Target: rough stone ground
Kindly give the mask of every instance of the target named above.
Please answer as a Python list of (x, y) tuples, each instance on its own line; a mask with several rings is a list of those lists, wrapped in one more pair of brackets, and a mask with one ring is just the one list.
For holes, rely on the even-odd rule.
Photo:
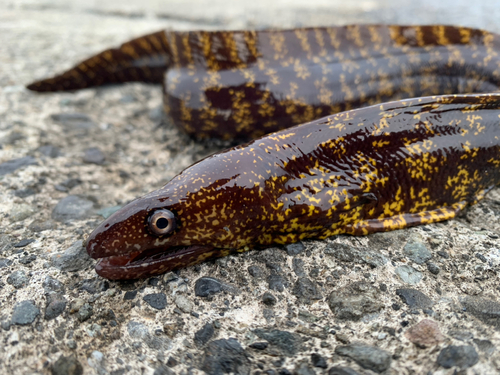
[(136, 36), (163, 28), (175, 29), (277, 27), (342, 24), (359, 22), (460, 24), (499, 31), (500, 7), (492, 1), (340, 1), (314, 0), (233, 2), (192, 0), (127, 2), (119, 1), (100, 2), (0, 0), (0, 348), (0, 374), (196, 374), (200, 373), (277, 374), (495, 374), (500, 372), (500, 314), (499, 291), (500, 251), (500, 189), (495, 189), (481, 202), (453, 221), (359, 238), (345, 236), (232, 256), (158, 277), (132, 282), (110, 282), (97, 276), (81, 245), (88, 234), (113, 208), (162, 185), (191, 163), (219, 149), (221, 145), (192, 142), (161, 118), (161, 88), (138, 84), (61, 94), (36, 95), (22, 88), (31, 81), (58, 72), (94, 53)]

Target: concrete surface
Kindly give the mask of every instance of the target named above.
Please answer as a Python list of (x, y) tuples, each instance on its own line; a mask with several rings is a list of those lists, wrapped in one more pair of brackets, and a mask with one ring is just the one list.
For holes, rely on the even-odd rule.
[[(0, 1), (0, 191), (0, 374), (13, 374), (83, 373), (88, 374), (198, 374), (208, 370), (207, 363), (220, 359), (244, 374), (321, 374), (336, 366), (345, 366), (362, 375), (381, 370), (393, 374), (495, 374), (500, 372), (499, 344), (500, 190), (495, 189), (481, 202), (456, 219), (443, 223), (361, 238), (342, 236), (324, 241), (305, 241), (305, 250), (279, 249), (253, 251), (151, 279), (127, 283), (105, 281), (95, 274), (92, 261), (81, 255), (81, 242), (102, 219), (97, 211), (120, 205), (163, 184), (193, 162), (219, 149), (217, 145), (193, 142), (168, 125), (160, 126), (161, 88), (138, 83), (72, 93), (37, 95), (23, 89), (25, 84), (60, 71), (101, 50), (140, 35), (161, 29), (223, 29), (328, 25), (352, 23), (443, 23), (479, 27), (499, 32), (500, 6), (496, 1), (308, 1), (136, 1)], [(230, 287), (210, 298), (195, 296), (196, 282), (207, 275)], [(342, 315), (332, 307), (336, 296), (344, 296), (346, 305), (357, 312)], [(74, 219), (57, 217), (57, 204), (68, 210), (75, 207), (81, 209)], [(160, 309), (151, 307), (149, 295), (164, 294), (168, 303)], [(354, 342), (368, 346), (368, 364), (353, 347)], [(415, 304), (409, 300), (407, 288), (424, 293)], [(314, 367), (313, 352), (320, 355), (327, 367)], [(372, 362), (379, 357), (391, 362), (388, 370)], [(413, 256), (414, 252), (433, 257), (422, 264)], [(422, 328), (424, 319), (432, 320), (437, 328)], [(358, 306), (351, 296), (359, 295), (365, 302)], [(423, 343), (416, 338), (418, 332), (431, 341)], [(80, 197), (68, 205), (67, 196)], [(409, 285), (408, 270), (416, 279)], [(446, 362), (460, 366), (445, 369)], [(11, 171), (15, 163), (26, 165)], [(365, 282), (360, 289), (352, 283)]]

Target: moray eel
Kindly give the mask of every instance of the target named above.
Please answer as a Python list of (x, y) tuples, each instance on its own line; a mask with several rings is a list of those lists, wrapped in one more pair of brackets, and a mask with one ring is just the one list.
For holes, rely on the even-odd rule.
[[(308, 238), (324, 238), (342, 233), (361, 235), (450, 219), (469, 204), (475, 203), (500, 181), (500, 94), (470, 94), (498, 91), (500, 80), (499, 36), (485, 31), (446, 26), (350, 26), (276, 31), (190, 32), (160, 32), (139, 38), (86, 60), (64, 74), (27, 86), (36, 91), (71, 90), (109, 83), (130, 81), (163, 82), (166, 109), (175, 124), (194, 136), (244, 139), (284, 128), (288, 128), (209, 157), (186, 169), (163, 187), (130, 203), (102, 223), (87, 239), (87, 252), (99, 260), (96, 266), (97, 274), (110, 279), (134, 279), (161, 273), (238, 251), (294, 242)], [(390, 99), (453, 93), (449, 95), (407, 99), (350, 110)], [(311, 120), (303, 125), (288, 127)]]
[(194, 264), (204, 260), (251, 248), (290, 243), (309, 238), (324, 238), (342, 233), (361, 235), (450, 219), (468, 204), (476, 202), (500, 181), (500, 94), (431, 97), (404, 100), (340, 113), (272, 134), (207, 158), (186, 169), (163, 187), (130, 203), (102, 223), (90, 236), (87, 243), (87, 251), (93, 258), (102, 258), (96, 266), (97, 274), (110, 279), (139, 278)]
[(86, 60), (61, 75), (31, 84), (27, 88), (37, 91), (73, 90), (106, 84), (132, 81), (164, 83), (164, 107), (175, 125), (195, 138), (212, 138), (246, 140), (343, 111), (393, 100), (415, 97), (448, 94), (497, 92), (500, 82), (499, 35), (481, 30), (448, 26), (409, 26), (355, 25), (346, 27), (304, 28), (287, 30), (235, 31), (161, 31), (132, 40), (115, 49), (110, 49)]

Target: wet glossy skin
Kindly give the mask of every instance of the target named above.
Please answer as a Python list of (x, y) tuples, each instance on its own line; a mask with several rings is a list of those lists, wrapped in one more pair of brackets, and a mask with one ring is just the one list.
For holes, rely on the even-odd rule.
[[(250, 143), (210, 157), (185, 170), (162, 188), (134, 201), (103, 222), (89, 237), (87, 249), (92, 258), (101, 258), (96, 267), (98, 274), (111, 279), (140, 278), (197, 263), (206, 259), (252, 248), (293, 242), (306, 238), (325, 238), (339, 233), (364, 234), (450, 219), (465, 206), (482, 198), (487, 191), (499, 182), (500, 97), (496, 95), (449, 96), (407, 100), (334, 114), (339, 111), (395, 98), (446, 93), (498, 91), (500, 80), (499, 37), (486, 31), (440, 26), (409, 27), (391, 26), (352, 26), (278, 31), (206, 32), (159, 32), (124, 44), (118, 49), (105, 51), (60, 76), (30, 85), (30, 89), (41, 91), (82, 88), (111, 82), (138, 81), (158, 82), (165, 70), (165, 106), (177, 126), (198, 137), (246, 138), (330, 114), (330, 116), (256, 140)], [(165, 235), (156, 235), (150, 225), (152, 216), (165, 209), (174, 215), (175, 230)]]
[[(487, 191), (500, 181), (500, 95), (482, 96), (450, 96), (406, 100), (342, 113), (276, 133), (207, 158), (185, 170), (162, 188), (132, 202), (100, 225), (89, 238), (87, 248), (93, 258), (103, 258), (95, 269), (101, 276), (112, 279), (140, 278), (197, 263), (206, 259), (256, 247), (290, 243), (307, 238), (323, 238), (342, 233), (358, 235), (390, 230), (449, 219), (468, 204), (481, 199)], [(175, 214), (177, 229), (166, 236), (154, 236), (148, 225), (148, 218), (160, 209), (166, 209)], [(146, 251), (152, 257), (132, 258)]]
[(238, 31), (162, 31), (127, 42), (118, 48), (105, 51), (83, 62), (62, 75), (31, 84), (28, 88), (38, 91), (70, 90), (110, 83), (138, 81), (164, 84), (164, 107), (175, 125), (194, 137), (248, 140), (272, 132), (342, 111), (396, 99), (444, 94), (473, 93), (497, 91), (500, 84), (499, 36), (482, 30), (446, 26), (410, 26), (354, 25), (354, 26), (284, 30)]

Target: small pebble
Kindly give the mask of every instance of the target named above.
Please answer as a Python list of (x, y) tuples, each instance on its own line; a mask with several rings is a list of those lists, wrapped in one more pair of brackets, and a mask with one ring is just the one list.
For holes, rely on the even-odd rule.
[(202, 346), (208, 342), (213, 336), (215, 332), (213, 325), (210, 323), (206, 323), (204, 326), (195, 333), (194, 338), (195, 343), (199, 346)]
[(474, 347), (470, 345), (466, 346), (459, 346), (451, 345), (442, 349), (439, 354), (437, 359), (437, 363), (441, 366), (445, 368), (459, 367), (462, 370), (473, 366), (479, 361), (479, 357)]
[(31, 165), (37, 164), (37, 162), (35, 158), (31, 156), (27, 156), (23, 157), (9, 160), (2, 163), (0, 163), (0, 176), (3, 176), (11, 173), (23, 167)]
[(217, 279), (209, 277), (202, 277), (197, 280), (195, 284), (195, 295), (199, 297), (205, 297), (216, 294), (222, 291), (223, 287), (221, 282)]
[(431, 262), (427, 262), (427, 267), (428, 271), (435, 275), (439, 274), (440, 270), (440, 269), (436, 264)]
[(13, 245), (13, 247), (17, 248), (21, 248), (25, 247), (31, 243), (35, 242), (35, 239), (24, 239)]
[(430, 308), (434, 305), (434, 302), (427, 296), (423, 293), (415, 289), (409, 288), (401, 288), (396, 290), (396, 294), (401, 297), (402, 301), (408, 305), (411, 308), (425, 309)]
[(262, 297), (262, 299), (263, 303), (269, 306), (273, 306), (277, 303), (277, 299), (271, 293), (267, 292), (266, 291)]
[(401, 265), (403, 266), (398, 266), (395, 270), (395, 272), (400, 278), (403, 282), (414, 285), (419, 283), (422, 279), (423, 276), (422, 273), (416, 270), (412, 267), (407, 265)]
[(52, 211), (52, 217), (55, 221), (64, 222), (70, 220), (76, 220), (83, 219), (89, 216), (92, 211), (94, 207), (94, 202), (84, 197), (75, 195), (69, 195), (59, 201)]
[(193, 302), (186, 297), (182, 295), (176, 295), (174, 298), (174, 302), (178, 308), (184, 312), (185, 313), (189, 313), (193, 310), (194, 306)]
[(11, 319), (12, 324), (21, 325), (28, 325), (34, 322), (37, 316), (40, 315), (40, 311), (32, 300), (26, 300), (16, 304), (14, 307), (13, 312)]
[(357, 344), (350, 344), (352, 345), (338, 346), (334, 349), (337, 355), (350, 357), (352, 359), (362, 367), (379, 373), (386, 371), (390, 367), (392, 358), (389, 353), (381, 349), (367, 345)]
[(89, 303), (85, 303), (82, 307), (79, 308), (77, 315), (77, 317), (80, 322), (83, 322), (87, 320), (91, 317), (93, 313), (93, 309), (92, 307)]
[(20, 289), (24, 287), (28, 284), (30, 278), (26, 275), (24, 271), (20, 270), (11, 273), (7, 278), (7, 283), (11, 285), (16, 289)]
[(444, 337), (441, 332), (439, 328), (438, 323), (432, 320), (428, 319), (424, 319), (408, 329), (405, 335), (411, 342), (420, 347), (424, 348), (428, 347), (432, 347), (444, 341)]
[(83, 367), (77, 359), (75, 355), (73, 355), (66, 357), (61, 355), (58, 359), (53, 365), (51, 369), (51, 375), (83, 375)]
[(325, 358), (320, 355), (316, 353), (312, 353), (311, 356), (311, 362), (314, 367), (326, 369), (328, 367)]
[(144, 295), (143, 300), (147, 303), (152, 307), (159, 310), (165, 309), (167, 305), (167, 299), (165, 293), (154, 293), (152, 294)]
[(296, 242), (298, 243), (289, 244), (285, 245), (285, 247), (286, 251), (289, 256), (293, 256), (297, 255), (301, 253), (305, 250), (305, 247), (302, 242)]
[(255, 342), (248, 346), (251, 348), (258, 350), (263, 350), (267, 348), (269, 344), (266, 342)]
[(90, 147), (92, 148), (87, 148), (84, 152), (83, 160), (85, 163), (92, 164), (101, 165), (105, 163), (106, 159), (106, 158), (103, 152), (97, 147)]
[(403, 251), (408, 258), (414, 262), (418, 264), (422, 264), (431, 259), (432, 258), (432, 254), (423, 243), (415, 241), (410, 241), (404, 246)]

